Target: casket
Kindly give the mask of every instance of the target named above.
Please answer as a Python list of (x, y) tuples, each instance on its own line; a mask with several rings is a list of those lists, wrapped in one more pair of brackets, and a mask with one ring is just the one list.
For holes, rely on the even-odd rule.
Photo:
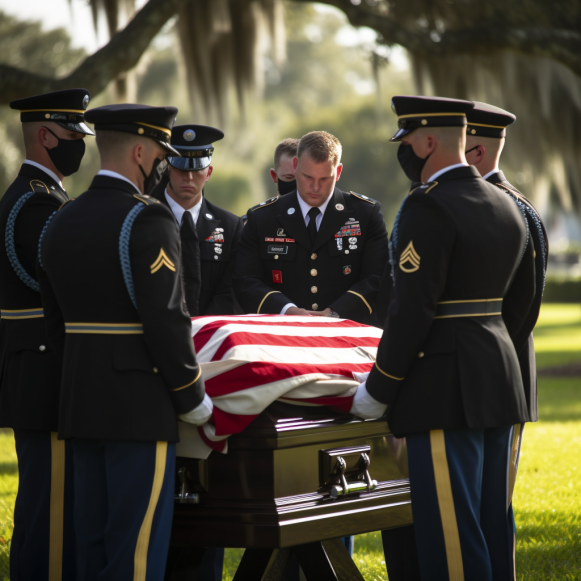
[(231, 437), (227, 455), (214, 453), (204, 460), (177, 458), (175, 507), (171, 545), (175, 547), (240, 547), (254, 549), (278, 549), (412, 524), (412, 519), (405, 440), (392, 437), (385, 420), (358, 420), (349, 415), (334, 415), (327, 408), (298, 406), (275, 402), (242, 432)]

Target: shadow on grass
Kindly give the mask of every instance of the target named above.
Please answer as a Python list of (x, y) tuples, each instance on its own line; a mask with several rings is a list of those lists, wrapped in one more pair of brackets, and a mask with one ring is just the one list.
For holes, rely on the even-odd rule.
[(553, 422), (576, 421), (581, 420), (581, 378), (562, 378), (540, 377), (538, 381), (539, 403), (539, 417), (544, 422)]
[(18, 466), (16, 461), (9, 461), (5, 462), (0, 462), (0, 476), (5, 475), (14, 475), (18, 473)]

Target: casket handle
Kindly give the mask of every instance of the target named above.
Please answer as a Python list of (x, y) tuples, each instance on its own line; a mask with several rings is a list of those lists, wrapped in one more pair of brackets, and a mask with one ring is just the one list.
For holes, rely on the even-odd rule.
[(358, 462), (358, 470), (355, 476), (355, 482), (348, 483), (345, 474), (347, 464), (343, 457), (338, 456), (335, 471), (337, 474), (340, 482), (332, 486), (330, 490), (330, 496), (336, 498), (350, 493), (363, 491), (370, 492), (377, 488), (377, 481), (371, 479), (369, 473), (370, 459), (368, 453), (362, 452)]

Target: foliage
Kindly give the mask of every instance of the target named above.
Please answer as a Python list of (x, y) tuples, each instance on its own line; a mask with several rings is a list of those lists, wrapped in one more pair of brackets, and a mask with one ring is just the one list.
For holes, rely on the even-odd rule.
[(543, 297), (544, 302), (551, 303), (581, 303), (581, 278), (564, 278), (550, 277), (552, 278), (547, 278), (545, 290)]

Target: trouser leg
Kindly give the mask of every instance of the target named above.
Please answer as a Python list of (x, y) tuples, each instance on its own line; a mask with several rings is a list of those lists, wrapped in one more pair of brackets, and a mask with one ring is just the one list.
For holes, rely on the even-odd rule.
[(382, 530), (382, 540), (386, 565), (389, 581), (421, 581), (419, 565), (416, 548), (415, 534), (413, 525), (392, 529)]
[(219, 548), (211, 547), (206, 550), (200, 566), (200, 570), (198, 574), (198, 578), (205, 581), (221, 581), (222, 578), (225, 548)]
[(75, 546), (72, 518), (73, 482), (71, 478), (71, 465), (72, 459), (70, 444), (58, 440), (56, 434), (46, 431), (18, 430), (14, 431), (19, 470), (19, 483), (14, 516), (14, 531), (11, 546), (10, 564), (11, 578), (15, 581), (37, 580), (60, 581), (72, 581), (74, 577)]

